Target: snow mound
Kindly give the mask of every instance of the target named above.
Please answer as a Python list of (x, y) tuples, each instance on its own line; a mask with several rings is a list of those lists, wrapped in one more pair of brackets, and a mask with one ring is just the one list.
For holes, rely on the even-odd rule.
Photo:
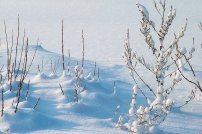
[[(61, 65), (61, 61), (57, 62), (61, 55), (44, 50), (41, 45), (40, 51), (37, 51), (36, 58), (22, 88), (20, 101), (17, 113), (14, 112), (16, 107), (16, 95), (18, 88), (19, 81), (6, 82), (0, 87), (4, 89), (4, 115), (0, 119), (0, 132), (5, 133), (70, 133), (68, 134), (77, 133), (99, 133), (103, 134), (108, 133), (122, 133), (120, 134), (128, 133), (128, 131), (115, 128), (117, 122), (121, 114), (124, 121), (127, 120), (128, 115), (124, 114), (127, 113), (131, 102), (131, 92), (137, 93), (138, 91), (136, 86), (133, 90), (133, 84), (129, 79), (128, 74), (123, 66), (118, 66), (108, 67), (102, 66), (100, 67), (101, 73), (99, 77), (95, 76), (92, 76), (94, 66), (93, 62), (85, 61), (84, 72), (81, 77), (77, 81), (74, 70), (76, 65), (76, 60), (72, 58), (71, 61), (70, 71), (71, 75), (67, 74), (67, 70), (63, 71)], [(202, 110), (199, 101), (195, 100), (182, 111), (173, 111), (166, 121), (161, 124), (159, 130), (152, 130), (156, 133), (192, 133), (190, 132), (199, 133), (202, 131), (200, 124), (202, 124), (201, 117), (202, 119)], [(186, 90), (188, 86), (185, 83), (183, 89), (176, 90), (174, 97), (181, 97), (183, 102), (186, 98), (182, 97), (181, 93), (190, 92)], [(50, 57), (58, 65), (56, 73), (52, 73), (50, 70)], [(143, 103), (148, 103), (144, 100), (144, 96), (137, 95), (136, 104), (138, 106)], [(42, 58), (44, 62), (44, 70), (40, 73), (37, 72), (37, 66), (41, 64)], [(78, 90), (78, 102), (75, 102), (76, 81), (77, 82), (79, 83)], [(200, 81), (202, 81), (202, 74), (199, 70), (196, 75), (199, 76)], [(32, 55), (36, 47), (36, 46), (33, 46), (29, 48)], [(147, 91), (143, 91), (148, 95), (150, 100), (154, 100)], [(190, 75), (189, 70), (187, 70), (185, 75)], [(185, 129), (184, 123), (189, 124)], [(28, 89), (28, 82), (30, 79), (29, 90)], [(148, 79), (152, 78), (148, 73)], [(142, 90), (145, 86), (140, 85)], [(116, 82), (116, 86), (114, 88), (114, 82)], [(5, 60), (6, 56), (1, 57)], [(12, 85), (12, 91), (9, 90)], [(145, 73), (143, 70), (141, 75)], [(197, 99), (201, 99), (200, 95)], [(28, 96), (26, 97), (27, 92), (28, 92)]]

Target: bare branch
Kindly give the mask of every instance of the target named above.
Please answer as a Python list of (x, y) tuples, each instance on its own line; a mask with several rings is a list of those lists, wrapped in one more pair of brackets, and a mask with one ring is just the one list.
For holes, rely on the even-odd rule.
[(62, 21), (62, 59), (63, 71), (65, 70), (64, 55), (64, 48), (63, 35), (63, 19)]
[(84, 48), (84, 39), (83, 28), (82, 31), (82, 70), (83, 72), (84, 64), (84, 53), (85, 55)]
[(64, 95), (64, 92), (62, 87), (60, 83), (59, 82), (60, 89), (63, 95)]
[(37, 100), (37, 101), (33, 108), (35, 110), (40, 100), (40, 96)]

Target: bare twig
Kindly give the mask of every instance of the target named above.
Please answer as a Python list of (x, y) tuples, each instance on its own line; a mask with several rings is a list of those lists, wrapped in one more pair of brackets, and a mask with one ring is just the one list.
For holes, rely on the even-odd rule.
[[(3, 77), (1, 73), (0, 74), (0, 82), (2, 89), (1, 87), (2, 93), (1, 91), (2, 102), (0, 103), (2, 103), (1, 116), (2, 117), (4, 113), (4, 89), (2, 84), (3, 82), (2, 83)], [(1, 72), (2, 70), (4, 68), (1, 68)]]
[(19, 30), (20, 32), (19, 27), (20, 23), (19, 16), (18, 14), (18, 25), (17, 32), (18, 30), (17, 35), (17, 41), (16, 46), (15, 50), (16, 48), (15, 53), (15, 61), (14, 64), (15, 62), (14, 67), (14, 73), (15, 75), (17, 61), (18, 48), (19, 40)]
[(5, 33), (6, 39), (7, 53), (7, 78), (9, 82), (10, 76), (9, 77), (10, 72), (10, 66), (9, 62), (10, 64), (9, 53), (9, 48), (8, 39), (7, 30), (6, 23), (4, 20)]
[(27, 86), (27, 90), (25, 98), (27, 100), (30, 87), (30, 79)]
[(1, 116), (2, 117), (4, 113), (4, 92), (2, 87), (1, 91), (2, 89), (1, 95), (2, 93), (2, 103)]
[(195, 92), (196, 91), (192, 90), (188, 100), (185, 101), (185, 103), (177, 107), (180, 108), (186, 105), (190, 102), (195, 98)]
[(94, 71), (93, 75), (95, 78), (96, 72), (96, 68), (97, 66), (95, 61), (94, 67)]
[(98, 67), (97, 74), (99, 80), (100, 77), (100, 69)]
[(63, 95), (64, 95), (64, 92), (62, 87), (60, 83), (59, 84), (60, 88)]
[(202, 92), (202, 89), (200, 84), (197, 80), (197, 82), (195, 82), (187, 78), (183, 73), (179, 67), (176, 60), (174, 60), (176, 66), (181, 75), (184, 79), (190, 83), (192, 83), (194, 85)]
[(71, 61), (70, 56), (70, 49), (68, 49), (68, 73), (70, 73), (70, 59)]
[(84, 39), (83, 28), (82, 31), (82, 71), (83, 73), (84, 65), (84, 53), (85, 55), (84, 48)]
[[(18, 60), (20, 60), (18, 64), (17, 74), (16, 72), (15, 76), (15, 79), (18, 77), (21, 64), (23, 52), (25, 43), (25, 29), (24, 29), (23, 42), (21, 49), (20, 55), (20, 59)], [(37, 42), (37, 44), (38, 44), (38, 43)]]
[(37, 100), (37, 101), (33, 108), (35, 110), (40, 100), (40, 96)]
[(65, 69), (64, 56), (64, 47), (63, 34), (63, 29), (64, 31), (63, 26), (63, 19), (62, 22), (62, 60), (63, 72)]

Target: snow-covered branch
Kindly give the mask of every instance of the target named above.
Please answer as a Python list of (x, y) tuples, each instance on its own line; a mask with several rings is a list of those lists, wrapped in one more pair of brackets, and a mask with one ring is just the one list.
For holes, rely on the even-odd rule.
[[(172, 108), (174, 103), (170, 98), (169, 94), (174, 90), (176, 85), (182, 80), (181, 76), (190, 83), (194, 84), (196, 87), (202, 91), (200, 84), (196, 77), (194, 70), (190, 62), (190, 58), (191, 59), (195, 50), (193, 37), (193, 46), (186, 57), (187, 49), (178, 45), (181, 38), (183, 38), (187, 28), (188, 21), (186, 18), (186, 23), (182, 27), (178, 34), (174, 34), (174, 39), (171, 44), (166, 46), (164, 41), (166, 36), (176, 16), (176, 10), (171, 7), (169, 12), (167, 16), (165, 16), (166, 10), (166, 0), (162, 2), (161, 0), (159, 4), (161, 8), (160, 9), (154, 0), (154, 5), (156, 10), (161, 16), (161, 24), (159, 32), (156, 30), (154, 22), (150, 20), (148, 10), (142, 5), (138, 3), (137, 5), (142, 17), (140, 23), (140, 30), (144, 37), (146, 43), (152, 51), (152, 53), (156, 58), (153, 62), (149, 64), (144, 57), (138, 57), (138, 54), (133, 52), (130, 46), (129, 39), (129, 30), (127, 33), (127, 38), (124, 45), (125, 50), (123, 55), (126, 65), (130, 72), (131, 77), (134, 79), (135, 85), (133, 89), (132, 98), (130, 105), (129, 114), (129, 120), (124, 126), (129, 130), (136, 133), (145, 133), (150, 132), (150, 129), (157, 126), (162, 122), (163, 122)], [(145, 86), (155, 95), (155, 99), (152, 101), (149, 100), (145, 93), (143, 93), (148, 103), (146, 106), (142, 105), (138, 107), (136, 104), (136, 99), (138, 95), (137, 88), (142, 94), (142, 89), (138, 87), (137, 79), (138, 77)], [(156, 88), (156, 92), (154, 92), (150, 85), (145, 82), (144, 77), (140, 76), (135, 66), (139, 63), (153, 74), (155, 79), (157, 83), (151, 85), (158, 85)], [(197, 81), (193, 81), (184, 75), (183, 70), (185, 65), (189, 66), (194, 77)], [(160, 46), (159, 49), (156, 48), (154, 39), (152, 38), (151, 31), (151, 26), (157, 35), (160, 42)], [(178, 70), (171, 70), (171, 66), (176, 66)], [(192, 96), (183, 106), (187, 104), (194, 98)], [(168, 81), (172, 81), (172, 85), (168, 86)], [(184, 58), (185, 63), (181, 62)], [(170, 76), (174, 75), (174, 77)]]

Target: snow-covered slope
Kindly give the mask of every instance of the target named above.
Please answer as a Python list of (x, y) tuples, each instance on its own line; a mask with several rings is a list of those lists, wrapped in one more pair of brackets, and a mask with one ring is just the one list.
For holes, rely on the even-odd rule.
[[(92, 76), (87, 74), (93, 70), (93, 63), (86, 61), (85, 64), (86, 76), (89, 75), (81, 81), (81, 85), (85, 86), (85, 90), (80, 95), (78, 104), (74, 102), (74, 85), (75, 81), (74, 76), (74, 72), (72, 71), (71, 76), (62, 76), (62, 71), (60, 65), (58, 66), (58, 70), (54, 77), (50, 76), (50, 64), (47, 63), (50, 62), (50, 59), (54, 60), (58, 60), (61, 56), (59, 54), (53, 53), (46, 50), (39, 46), (37, 52), (32, 68), (28, 77), (26, 80), (26, 83), (30, 80), (30, 85), (29, 94), (28, 98), (24, 97), (27, 91), (27, 83), (22, 89), (19, 107), (17, 113), (14, 113), (15, 109), (15, 94), (17, 89), (16, 82), (13, 83), (13, 90), (11, 93), (9, 90), (10, 84), (6, 82), (3, 86), (5, 91), (4, 96), (5, 101), (4, 116), (0, 120), (1, 123), (0, 128), (1, 132), (18, 133), (28, 133), (33, 132), (40, 133), (38, 132), (45, 133), (49, 132), (58, 133), (62, 132), (67, 133), (79, 132), (86, 133), (93, 133), (98, 132), (102, 133), (109, 132), (114, 132), (121, 133), (121, 131), (114, 128), (112, 117), (117, 106), (120, 102), (122, 103), (128, 100), (122, 100), (115, 94), (113, 94), (113, 77), (108, 77), (113, 75), (113, 72), (107, 72), (108, 68), (103, 67), (99, 70), (103, 73), (100, 74), (100, 79), (95, 78), (95, 81)], [(42, 63), (40, 62), (44, 59), (44, 73), (37, 73), (37, 65)], [(30, 59), (36, 49), (36, 45), (29, 47)], [(1, 50), (2, 57), (1, 58), (3, 62), (6, 57), (5, 50)], [(76, 64), (76, 60), (71, 59), (71, 71), (73, 68)], [(59, 83), (63, 88), (64, 94), (63, 96)], [(37, 102), (39, 97), (40, 99), (35, 109), (33, 109)], [(123, 83), (123, 84), (127, 85), (127, 83)], [(117, 91), (117, 95), (118, 93), (121, 91)], [(120, 90), (119, 88), (116, 90)], [(57, 63), (60, 64), (61, 62)]]
[[(79, 103), (74, 103), (74, 95), (75, 81), (73, 69), (76, 64), (77, 59), (71, 59), (71, 75), (62, 76), (62, 69), (58, 61), (58, 69), (54, 77), (50, 76), (50, 59), (55, 60), (59, 59), (61, 55), (46, 50), (41, 46), (39, 46), (30, 74), (26, 79), (24, 87), (22, 89), (19, 107), (17, 113), (14, 113), (15, 107), (15, 94), (17, 87), (15, 86), (17, 82), (13, 82), (13, 91), (5, 90), (9, 88), (9, 83), (3, 85), (5, 89), (4, 97), (5, 99), (5, 103), (4, 116), (0, 118), (0, 130), (3, 134), (4, 132), (13, 133), (67, 133), (71, 134), (75, 133), (90, 134), (103, 134), (108, 133), (121, 134), (128, 133), (128, 131), (115, 128), (116, 123), (119, 115), (123, 115), (125, 121), (127, 118), (127, 113), (129, 106), (133, 84), (124, 66), (117, 65), (112, 67), (107, 67), (98, 64), (100, 71), (100, 77), (89, 75), (89, 72), (93, 72), (94, 63), (90, 61), (85, 61), (84, 76), (81, 80), (80, 84), (83, 89), (79, 97)], [(201, 123), (202, 125), (202, 110), (201, 106), (202, 102), (201, 97), (197, 96), (197, 100), (195, 100), (180, 110), (178, 109), (173, 109), (171, 113), (165, 121), (159, 126), (159, 133), (202, 133)], [(183, 103), (186, 99), (183, 95), (190, 91), (187, 87), (190, 87), (185, 82), (183, 88), (176, 90), (172, 97), (182, 99), (179, 103)], [(42, 59), (44, 62), (44, 71), (40, 73), (37, 72), (37, 65), (42, 63)], [(138, 104), (146, 103), (141, 95), (138, 95), (137, 102)], [(30, 81), (30, 86), (28, 98), (26, 99), (25, 95), (27, 91), (27, 85), (29, 79)], [(1, 59), (3, 62), (6, 57), (5, 51), (1, 50)], [(30, 58), (37, 46), (30, 46)], [(202, 70), (199, 70), (197, 73), (201, 80), (202, 74)], [(120, 107), (116, 115), (115, 113), (117, 106)], [(116, 82), (116, 91), (114, 91), (114, 82)], [(142, 75), (145, 74), (144, 70), (140, 70)], [(149, 73), (147, 79), (151, 79)], [(62, 91), (59, 85), (60, 83), (62, 85)], [(186, 74), (190, 74), (188, 70)], [(35, 106), (38, 100), (38, 103), (36, 107)], [(63, 89), (64, 93), (64, 96), (62, 92)]]
[[(4, 89), (4, 115), (0, 119), (0, 133), (67, 133), (72, 134), (76, 133), (89, 134), (119, 134), (130, 133), (126, 130), (115, 128), (119, 115), (123, 116), (124, 124), (128, 118), (128, 110), (130, 106), (132, 88), (134, 84), (130, 77), (127, 69), (123, 65), (122, 53), (126, 30), (130, 28), (130, 43), (133, 50), (146, 57), (151, 60), (142, 36), (139, 31), (140, 21), (140, 17), (136, 3), (138, 2), (146, 6), (149, 11), (154, 11), (152, 0), (73, 0), (40, 0), (42, 1), (31, 0), (27, 1), (23, 0), (0, 0), (0, 22), (6, 21), (8, 37), (8, 41), (11, 42), (11, 32), (14, 28), (14, 37), (16, 37), (17, 25), (17, 16), (19, 13), (20, 19), (20, 43), (23, 35), (23, 28), (25, 28), (30, 44), (35, 44), (39, 38), (39, 46), (33, 45), (29, 46), (28, 63), (30, 63), (37, 47), (37, 53), (29, 73), (22, 88), (20, 101), (17, 113), (14, 113), (16, 106), (16, 95), (19, 81), (5, 82), (1, 82), (0, 89)], [(177, 102), (169, 115), (166, 119), (158, 128), (157, 133), (175, 133), (198, 134), (202, 133), (202, 94), (197, 91), (195, 99), (181, 109), (176, 108), (186, 102), (193, 87), (183, 80), (171, 95), (171, 98)], [(202, 1), (198, 0), (183, 0), (183, 2), (178, 0), (167, 0), (168, 7), (172, 4), (177, 10), (177, 15), (171, 28), (170, 35), (178, 31), (188, 17), (188, 27), (184, 37), (180, 42), (180, 47), (186, 46), (188, 51), (192, 46), (192, 37), (195, 37), (195, 43), (196, 51), (191, 62), (196, 72), (198, 79), (202, 84), (202, 65), (201, 32), (197, 26), (202, 19), (201, 14), (201, 7)], [(74, 71), (76, 64), (81, 65), (81, 53), (82, 49), (81, 34), (81, 29), (84, 29), (85, 45), (85, 58), (91, 60), (85, 60), (84, 73), (80, 81), (81, 91), (78, 104), (74, 102), (75, 96), (75, 86), (76, 80)], [(61, 50), (61, 20), (64, 19), (64, 35), (65, 53), (67, 56), (67, 50), (71, 49), (70, 69), (70, 73), (62, 71), (61, 55), (59, 54)], [(1, 43), (0, 52), (0, 67), (5, 66), (1, 71), (2, 75), (6, 76), (6, 49), (5, 32), (0, 32)], [(137, 65), (137, 69), (151, 87), (155, 87), (153, 76)], [(159, 17), (158, 13), (150, 12), (150, 17), (158, 27)], [(138, 94), (137, 99), (137, 106), (142, 104), (148, 105), (143, 96)], [(147, 90), (144, 85), (139, 85), (152, 102), (155, 98)], [(94, 70), (94, 60), (99, 68), (99, 79), (96, 69), (96, 77), (93, 76)], [(166, 37), (165, 44), (169, 43), (173, 36)], [(186, 76), (191, 76), (190, 70), (185, 70)], [(2, 22), (0, 26), (1, 31), (5, 30)], [(65, 63), (67, 68), (68, 57), (65, 56)], [(2, 98), (0, 101), (0, 111), (2, 108)], [(114, 91), (114, 81), (117, 85)], [(11, 84), (13, 90), (9, 91)], [(16, 42), (16, 38), (14, 38), (14, 43)], [(40, 73), (37, 71), (40, 67)], [(18, 72), (22, 73), (22, 69)], [(28, 97), (25, 96), (28, 92)]]

